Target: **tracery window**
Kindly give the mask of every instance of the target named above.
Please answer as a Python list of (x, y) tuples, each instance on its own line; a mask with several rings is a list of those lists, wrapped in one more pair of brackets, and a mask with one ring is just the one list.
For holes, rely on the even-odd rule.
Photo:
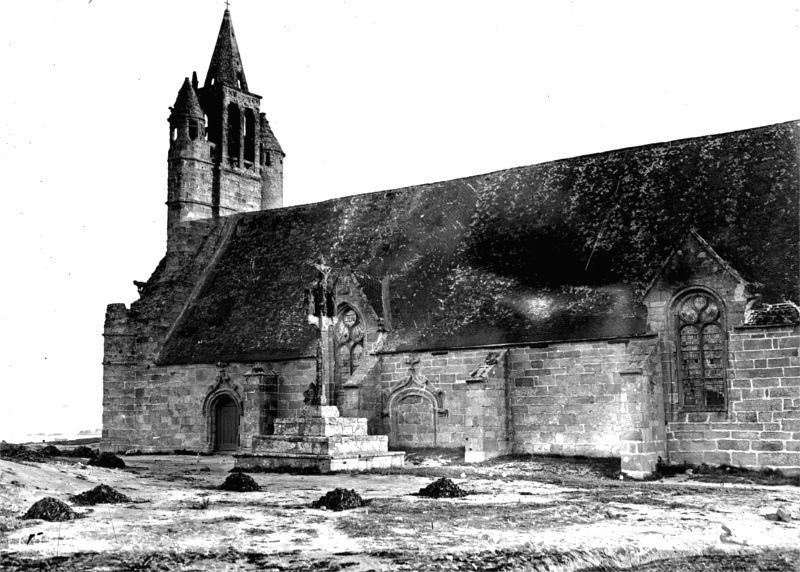
[(683, 298), (678, 305), (677, 324), (678, 364), (680, 380), (680, 400), (682, 408), (686, 410), (724, 410), (726, 406), (725, 360), (726, 348), (724, 318), (721, 304), (710, 295), (704, 292), (694, 292)]
[(347, 377), (353, 374), (360, 364), (362, 359), (363, 353), (364, 329), (359, 316), (352, 308), (346, 306), (340, 311), (335, 330), (335, 335), (337, 346), (338, 361), (341, 374)]

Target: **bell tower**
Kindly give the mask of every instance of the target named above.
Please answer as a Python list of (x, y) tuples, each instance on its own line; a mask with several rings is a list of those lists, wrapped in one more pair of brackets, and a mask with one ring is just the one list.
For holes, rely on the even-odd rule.
[(204, 84), (200, 88), (195, 72), (191, 81), (185, 80), (170, 115), (170, 140), (168, 186), (168, 253), (180, 251), (179, 230), (183, 224), (199, 219), (214, 218), (236, 213), (283, 207), (283, 163), (285, 155), (260, 107), (261, 97), (249, 90), (229, 11), (226, 7)]

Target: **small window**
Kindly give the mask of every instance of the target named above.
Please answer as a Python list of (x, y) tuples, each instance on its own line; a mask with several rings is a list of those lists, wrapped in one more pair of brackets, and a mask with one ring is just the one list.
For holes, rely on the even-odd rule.
[(189, 125), (189, 136), (191, 140), (196, 140), (198, 137), (199, 131), (199, 127), (196, 121), (192, 120)]
[(680, 403), (683, 409), (700, 411), (725, 410), (727, 403), (726, 380), (726, 340), (722, 305), (716, 299), (706, 292), (693, 292), (679, 300), (676, 314)]
[(264, 163), (267, 167), (272, 165), (270, 152), (266, 149), (264, 152)]

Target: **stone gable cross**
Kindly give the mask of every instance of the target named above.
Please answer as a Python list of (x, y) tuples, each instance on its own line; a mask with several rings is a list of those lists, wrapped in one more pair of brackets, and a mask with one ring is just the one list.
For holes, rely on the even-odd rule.
[(408, 358), (404, 361), (409, 367), (409, 372), (408, 372), (411, 377), (416, 377), (417, 374), (416, 369), (417, 364), (421, 361), (419, 357), (414, 357), (412, 358)]

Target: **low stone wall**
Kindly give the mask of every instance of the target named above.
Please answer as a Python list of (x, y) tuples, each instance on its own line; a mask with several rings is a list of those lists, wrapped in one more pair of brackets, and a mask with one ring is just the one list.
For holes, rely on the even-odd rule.
[(667, 434), (670, 462), (674, 464), (728, 464), (745, 467), (800, 468), (800, 358), (798, 352), (800, 345), (800, 333), (796, 327), (758, 327), (742, 326), (731, 330), (728, 351), (728, 393), (729, 403), (727, 412), (677, 412)]

